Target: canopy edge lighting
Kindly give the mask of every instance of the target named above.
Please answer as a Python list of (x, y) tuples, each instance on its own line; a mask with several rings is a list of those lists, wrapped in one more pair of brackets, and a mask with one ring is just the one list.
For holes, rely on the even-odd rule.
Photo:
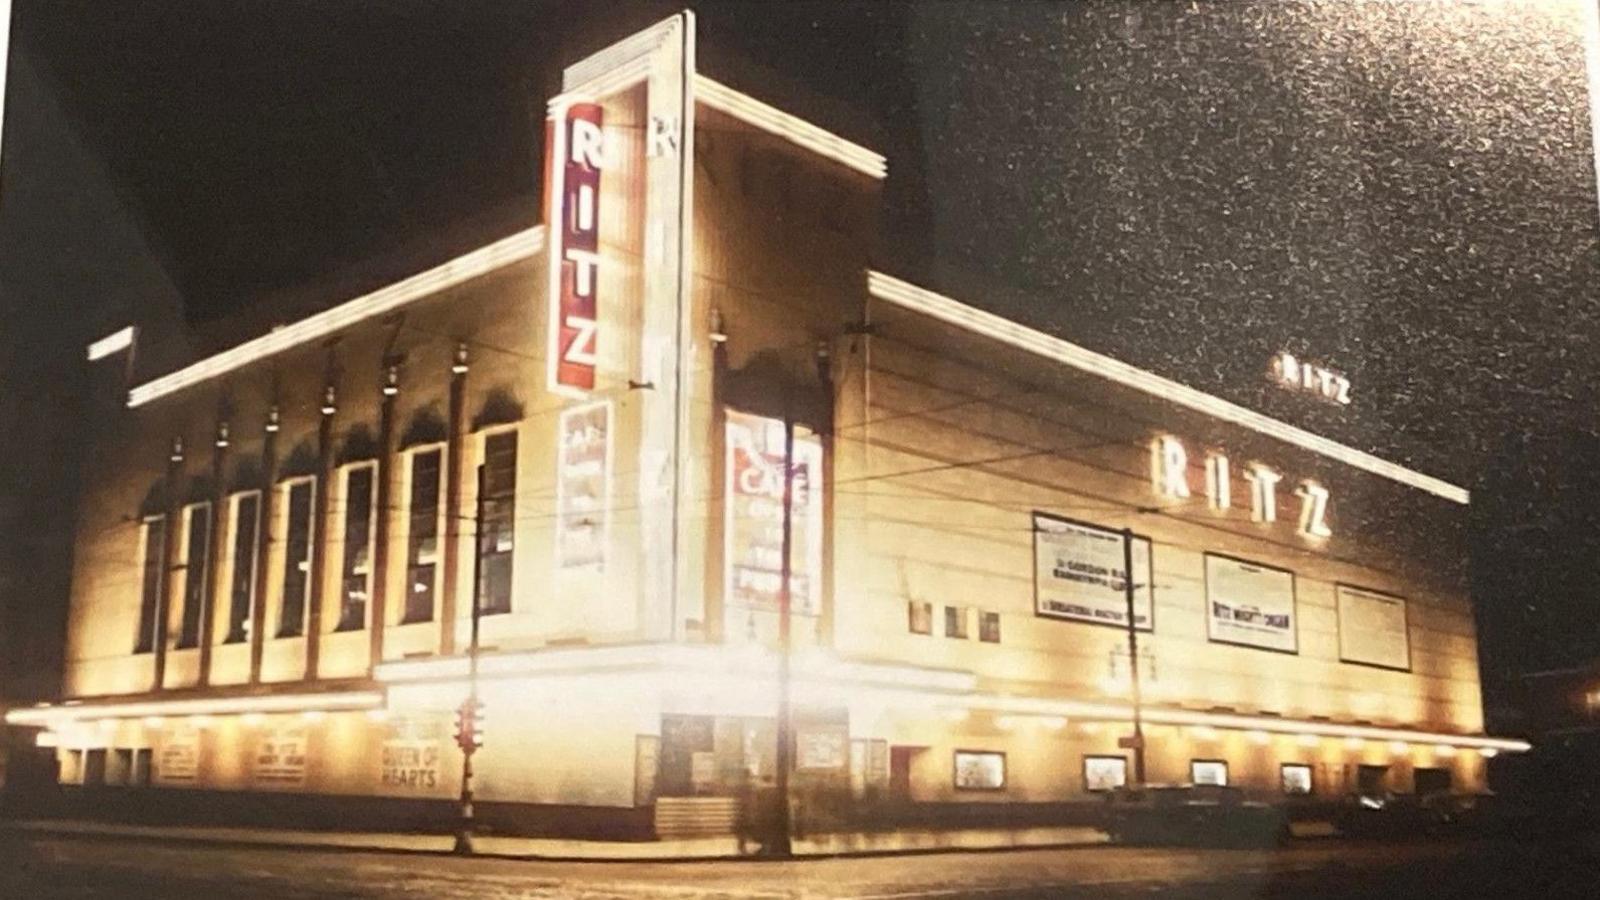
[(1464, 488), (1404, 467), (1120, 361), (876, 271), (868, 271), (868, 290), (873, 296), (1041, 356), (1257, 432), (1370, 473), (1465, 506), (1471, 495)]
[(516, 233), (410, 277), (244, 343), (130, 390), (127, 403), (131, 409), (258, 360), (323, 336), (537, 254), (544, 244), (544, 225)]
[(87, 360), (93, 362), (105, 358), (130, 347), (133, 342), (135, 330), (133, 325), (129, 325), (118, 330), (89, 344), (87, 348)]
[(10, 725), (54, 727), (67, 722), (112, 718), (128, 718), (282, 712), (366, 710), (383, 707), (386, 695), (378, 691), (356, 691), (266, 695), (256, 696), (134, 701), (130, 702), (102, 701), (80, 704), (74, 703), (13, 709), (6, 712), (5, 722)]
[[(1181, 709), (1145, 707), (1141, 713), (1146, 723), (1170, 725), (1207, 726), (1226, 729), (1335, 738), (1357, 738), (1376, 741), (1395, 741), (1511, 752), (1525, 752), (1532, 748), (1528, 740), (1323, 721)], [(1121, 703), (986, 695), (967, 698), (957, 704), (959, 708), (988, 710), (1006, 713), (1045, 715), (1117, 721), (1131, 718), (1131, 707)]]
[(694, 87), (696, 98), (704, 104), (875, 179), (885, 179), (888, 165), (884, 156), (852, 142), (809, 122), (726, 86), (703, 75), (696, 74)]

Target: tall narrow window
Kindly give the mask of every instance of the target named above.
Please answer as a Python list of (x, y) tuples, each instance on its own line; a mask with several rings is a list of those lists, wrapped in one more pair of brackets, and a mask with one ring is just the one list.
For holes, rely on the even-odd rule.
[(153, 651), (159, 627), (157, 619), (160, 605), (160, 596), (165, 584), (164, 572), (165, 562), (165, 516), (154, 516), (144, 520), (142, 539), (143, 546), (142, 559), (141, 600), (138, 631), (134, 653), (145, 653)]
[(341, 612), (335, 631), (359, 630), (365, 627), (371, 578), (371, 558), (374, 466), (364, 465), (348, 470), (346, 479), (343, 554), (343, 575), (341, 583)]
[(224, 639), (224, 643), (239, 643), (245, 640), (254, 624), (252, 615), (256, 576), (260, 496), (254, 492), (238, 496), (234, 505), (232, 559), (228, 628)]
[(176, 646), (181, 649), (192, 648), (198, 646), (201, 621), (205, 598), (209, 558), (210, 504), (197, 504), (187, 508), (187, 535), (185, 543), (184, 580), (184, 592), (180, 632)]
[(513, 551), (514, 542), (517, 435), (511, 430), (490, 435), (485, 443), (485, 453), (482, 471), (482, 520), (479, 524), (479, 599), (484, 613), (489, 614), (510, 612)]
[(416, 453), (411, 457), (407, 570), (408, 578), (403, 623), (432, 621), (434, 613), (438, 544), (442, 453), (435, 449)]
[(286, 509), (286, 529), (281, 614), (277, 632), (278, 637), (291, 637), (304, 635), (311, 570), (314, 480), (301, 480), (289, 485)]

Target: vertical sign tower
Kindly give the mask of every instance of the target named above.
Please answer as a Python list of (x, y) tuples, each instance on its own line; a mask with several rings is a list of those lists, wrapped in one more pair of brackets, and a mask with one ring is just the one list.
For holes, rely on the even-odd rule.
[(548, 267), (547, 384), (556, 394), (616, 405), (604, 439), (638, 451), (637, 485), (617, 485), (615, 505), (637, 511), (635, 522), (617, 522), (617, 551), (634, 555), (634, 565), (604, 566), (609, 582), (609, 596), (633, 593), (642, 636), (659, 640), (677, 637), (685, 620), (701, 615), (685, 603), (684, 573), (696, 571), (683, 511), (690, 386), (688, 379), (694, 87), (694, 16), (687, 10), (601, 50), (564, 70), (562, 93), (550, 101), (547, 128)]

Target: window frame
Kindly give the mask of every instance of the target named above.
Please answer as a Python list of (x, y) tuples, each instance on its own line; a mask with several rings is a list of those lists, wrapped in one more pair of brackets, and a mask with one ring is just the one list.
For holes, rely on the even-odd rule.
[[(997, 611), (980, 609), (977, 614), (978, 622), (978, 641), (982, 643), (1001, 644), (1001, 614)], [(993, 624), (992, 638), (988, 636), (989, 632), (985, 625), (991, 620)]]
[[(316, 507), (320, 481), (316, 474), (288, 477), (279, 482), (277, 489), (282, 492), (283, 531), (281, 568), (282, 578), (278, 586), (277, 619), (273, 635), (275, 639), (287, 639), (304, 638), (309, 627), (311, 598), (315, 595), (312, 577), (318, 552), (319, 526)], [(292, 561), (290, 557), (293, 506), (292, 501), (294, 489), (302, 485), (308, 486), (305, 570), (303, 594), (300, 600), (300, 613), (297, 630), (285, 631), (285, 625), (288, 620), (285, 614), (288, 598), (288, 577)]]
[[(226, 545), (229, 549), (229, 583), (227, 587), (227, 628), (218, 643), (228, 645), (248, 642), (251, 631), (259, 626), (258, 576), (261, 564), (260, 553), (263, 504), (263, 490), (249, 489), (230, 494), (228, 498), (228, 521)], [(239, 622), (235, 623), (236, 603), (236, 590), (239, 574), (239, 543), (240, 508), (246, 499), (254, 499), (255, 505), (250, 545), (250, 570), (248, 576), (248, 593), (244, 616)]]
[[(332, 629), (333, 633), (353, 633), (368, 630), (371, 620), (375, 569), (377, 500), (379, 469), (376, 460), (356, 460), (338, 467), (341, 511), (340, 569), (338, 584), (339, 613)], [(370, 479), (367, 502), (365, 561), (351, 567), (350, 538), (351, 514), (350, 499), (350, 483), (355, 474), (362, 471), (368, 472)], [(357, 575), (363, 576), (366, 584), (360, 623), (347, 626), (346, 621), (349, 606), (348, 589), (350, 579)]]
[[(402, 452), (405, 506), (405, 559), (404, 578), (405, 588), (400, 611), (399, 624), (418, 624), (432, 622), (437, 619), (443, 546), (447, 536), (445, 498), (447, 494), (448, 444), (444, 442), (432, 442), (407, 448)], [(438, 458), (438, 473), (434, 520), (433, 549), (426, 560), (414, 550), (414, 508), (417, 458), (428, 454), (436, 454)], [(429, 610), (426, 617), (412, 617), (410, 603), (415, 583), (414, 572), (423, 565), (432, 567)]]
[[(523, 446), (520, 422), (502, 424), (482, 429), (477, 435), (477, 466), (483, 477), (474, 479), (479, 492), (486, 486), (489, 460), (489, 447), (492, 440), (508, 435), (513, 442), (511, 491), (508, 498), (510, 507), (509, 528), (511, 539), (510, 547), (503, 551), (497, 549), (490, 553), (485, 553), (483, 523), (480, 515), (475, 515), (472, 539), (474, 553), (473, 594), (468, 598), (481, 604), (481, 616), (502, 615), (515, 613), (516, 554), (518, 539), (516, 514)], [(489, 605), (487, 591), (488, 561), (490, 557), (504, 554), (508, 559), (508, 566), (505, 604), (503, 608)], [(477, 511), (487, 511), (487, 498), (481, 495), (475, 497)]]
[[(214, 559), (215, 548), (211, 546), (214, 526), (212, 503), (208, 499), (185, 504), (180, 511), (182, 518), (181, 542), (182, 568), (184, 572), (178, 634), (173, 644), (173, 650), (197, 650), (205, 637), (202, 633), (205, 623), (204, 607), (206, 603), (207, 584)], [(203, 533), (205, 545), (197, 576), (194, 558), (194, 516), (199, 508), (206, 511)], [(191, 632), (191, 614), (193, 618), (193, 627)]]
[[(907, 604), (908, 626), (909, 633), (922, 636), (931, 636), (933, 632), (933, 618), (932, 614), (933, 604), (929, 601), (923, 601), (909, 600)], [(917, 628), (918, 620), (917, 613), (920, 609), (925, 615), (922, 628)]]
[[(162, 597), (169, 584), (166, 560), (167, 526), (167, 514), (160, 513), (143, 516), (141, 521), (139, 567), (140, 605), (133, 654), (140, 655), (154, 652), (158, 641), (163, 639), (165, 629), (161, 619), (163, 608)], [(159, 552), (152, 561), (151, 537), (159, 534), (160, 543)], [(152, 587), (147, 580), (154, 562), (155, 582)]]
[[(969, 607), (961, 605), (944, 604), (944, 634), (945, 638), (965, 640), (970, 639)], [(961, 626), (953, 634), (950, 628), (952, 610), (959, 613), (958, 620)]]

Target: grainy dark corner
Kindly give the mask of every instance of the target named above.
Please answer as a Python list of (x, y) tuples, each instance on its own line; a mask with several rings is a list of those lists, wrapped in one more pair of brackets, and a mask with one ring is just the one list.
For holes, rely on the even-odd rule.
[(0, 1), (0, 898), (718, 898), (1592, 898), (1600, 876), (1600, 131), (1600, 0), (1223, 2), (467, 0)]

